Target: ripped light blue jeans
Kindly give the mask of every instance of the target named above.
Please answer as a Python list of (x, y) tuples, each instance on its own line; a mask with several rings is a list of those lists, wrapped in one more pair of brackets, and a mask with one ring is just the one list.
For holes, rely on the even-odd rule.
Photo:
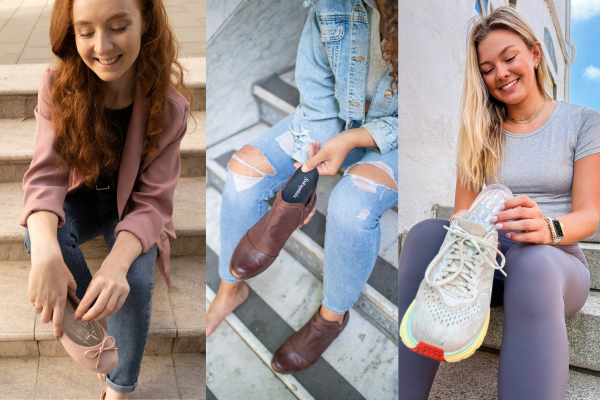
[[(322, 303), (327, 310), (336, 313), (344, 313), (352, 307), (369, 277), (378, 256), (381, 233), (379, 221), (383, 213), (398, 203), (398, 191), (362, 177), (345, 173), (330, 195), (327, 213), (324, 252), (324, 275)], [(290, 115), (248, 145), (260, 150), (275, 173), (267, 174), (254, 170), (252, 179), (235, 174), (229, 169), (222, 199), (220, 223), (220, 232), (227, 232), (221, 236), (221, 247), (219, 259), (219, 273), (222, 280), (228, 282), (236, 282), (229, 269), (231, 256), (240, 239), (268, 210), (268, 202), (295, 171), (292, 155), (295, 142), (291, 130), (293, 115)], [(350, 152), (344, 163), (348, 168), (361, 163), (373, 164), (389, 174), (397, 184), (398, 176), (398, 154), (397, 149), (381, 154), (372, 149), (358, 148)], [(322, 144), (329, 138), (311, 131), (311, 139), (320, 140)]]

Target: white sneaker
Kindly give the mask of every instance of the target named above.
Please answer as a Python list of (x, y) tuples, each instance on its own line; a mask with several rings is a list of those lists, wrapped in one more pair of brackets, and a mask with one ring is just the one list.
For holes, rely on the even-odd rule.
[[(498, 234), (496, 228), (488, 231), (479, 223), (462, 218), (453, 221), (449, 227), (444, 227), (449, 231), (439, 252), (429, 265), (415, 299), (404, 315), (400, 328), (400, 335), (403, 343), (413, 351), (438, 361), (455, 362), (471, 356), (483, 341), (489, 324), (490, 304), (494, 273), (497, 268), (505, 275), (503, 269), (505, 261), (504, 256), (497, 248)], [(502, 258), (501, 265), (496, 262), (497, 255)]]

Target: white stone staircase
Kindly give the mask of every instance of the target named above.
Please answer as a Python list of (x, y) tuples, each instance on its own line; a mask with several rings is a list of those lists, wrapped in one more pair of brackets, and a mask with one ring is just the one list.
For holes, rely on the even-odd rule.
[[(320, 305), (322, 288), (323, 248), (324, 225), (329, 195), (342, 175), (331, 177), (320, 177), (317, 189), (317, 213), (310, 223), (294, 233), (273, 265), (261, 275), (247, 281), (251, 290), (250, 298), (229, 317), (207, 341), (207, 398), (230, 399), (298, 398), (303, 399), (397, 399), (397, 249), (397, 210), (388, 210), (381, 219), (382, 237), (378, 262), (370, 279), (350, 313), (350, 324), (315, 365), (295, 375), (278, 375), (269, 368), (272, 355), (288, 336), (302, 327)], [(298, 100), (293, 69), (270, 77), (254, 85), (252, 89), (258, 104), (262, 121), (239, 133), (209, 147), (207, 153), (207, 209), (211, 211), (207, 216), (207, 305), (211, 302), (219, 286), (217, 263), (220, 246), (219, 220), (221, 193), (227, 176), (226, 166), (232, 154), (294, 110)], [(222, 360), (237, 356), (241, 357), (229, 363)], [(236, 382), (224, 377), (235, 373)]]

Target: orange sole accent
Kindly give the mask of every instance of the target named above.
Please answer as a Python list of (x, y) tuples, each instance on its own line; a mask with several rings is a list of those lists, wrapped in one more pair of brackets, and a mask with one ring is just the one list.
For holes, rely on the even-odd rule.
[(411, 349), (415, 352), (424, 356), (441, 362), (447, 362), (444, 358), (444, 350), (435, 346), (426, 343), (421, 341), (417, 345), (417, 346)]

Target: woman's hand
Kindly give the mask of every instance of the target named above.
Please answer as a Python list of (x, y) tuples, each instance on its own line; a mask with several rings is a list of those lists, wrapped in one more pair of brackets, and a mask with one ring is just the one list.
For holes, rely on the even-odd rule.
[[(142, 244), (138, 237), (127, 231), (121, 231), (118, 236), (109, 255), (94, 276), (84, 296), (74, 314), (75, 318), (85, 321), (97, 321), (110, 316), (117, 312), (123, 305), (129, 293), (130, 287), (126, 277), (128, 271), (132, 263), (142, 252)], [(92, 308), (89, 307), (97, 296), (96, 302)]]
[[(355, 148), (360, 147), (372, 148), (377, 146), (367, 129), (362, 127), (351, 129), (342, 132), (330, 139), (322, 146), (318, 140), (316, 145), (309, 144), (309, 158), (302, 167), (302, 171), (306, 172), (316, 168), (320, 175), (324, 175), (333, 176), (338, 172), (349, 152)], [(311, 157), (311, 148), (312, 146), (313, 156)]]
[(64, 262), (62, 254), (59, 249), (50, 248), (47, 252), (35, 254), (32, 251), (32, 267), (30, 272), (28, 290), (29, 297), (34, 306), (34, 312), (41, 314), (40, 319), (42, 323), (53, 323), (54, 336), (57, 339), (62, 335), (64, 311), (68, 290), (75, 292), (77, 288), (74, 278)]
[[(304, 173), (315, 168), (317, 168), (319, 175), (334, 176), (339, 170), (348, 154), (354, 147), (346, 140), (344, 140), (344, 135), (341, 133), (328, 140), (322, 147), (320, 141), (317, 141), (316, 144), (309, 144), (309, 159), (301, 166)], [(300, 163), (294, 163), (295, 166)], [(313, 156), (310, 155), (313, 152)]]
[[(317, 141), (316, 144), (317, 145), (310, 143), (309, 147), (308, 154), (309, 159), (313, 157), (315, 153), (319, 151), (320, 147), (320, 141)], [(306, 225), (312, 218), (315, 215), (316, 211), (316, 205), (304, 221), (303, 225)], [(296, 170), (301, 167), (302, 167), (302, 163), (298, 162), (294, 162), (294, 166)], [(307, 169), (305, 172), (309, 171), (309, 169)]]
[[(88, 288), (75, 313), (75, 318), (90, 322), (97, 321), (110, 316), (117, 312), (123, 305), (129, 293), (130, 288), (126, 278), (127, 271), (129, 266), (119, 265), (120, 263), (112, 262), (107, 258), (101, 267), (94, 276)], [(96, 302), (92, 308), (88, 310), (91, 304), (97, 296)]]
[(28, 290), (29, 299), (33, 303), (34, 311), (39, 314), (42, 323), (53, 322), (54, 337), (58, 339), (62, 335), (64, 310), (68, 290), (76, 291), (77, 285), (72, 275), (64, 261), (57, 237), (58, 218), (54, 213), (46, 211), (38, 211), (31, 214), (27, 220), (30, 241), (31, 269), (29, 277)]
[(492, 218), (491, 222), (497, 222), (496, 227), (499, 230), (503, 230), (507, 231), (514, 230), (520, 231), (523, 233), (508, 233), (507, 237), (517, 242), (540, 244), (552, 244), (552, 235), (549, 227), (538, 204), (527, 196), (521, 195), (507, 200), (501, 208), (502, 211), (498, 213)]

